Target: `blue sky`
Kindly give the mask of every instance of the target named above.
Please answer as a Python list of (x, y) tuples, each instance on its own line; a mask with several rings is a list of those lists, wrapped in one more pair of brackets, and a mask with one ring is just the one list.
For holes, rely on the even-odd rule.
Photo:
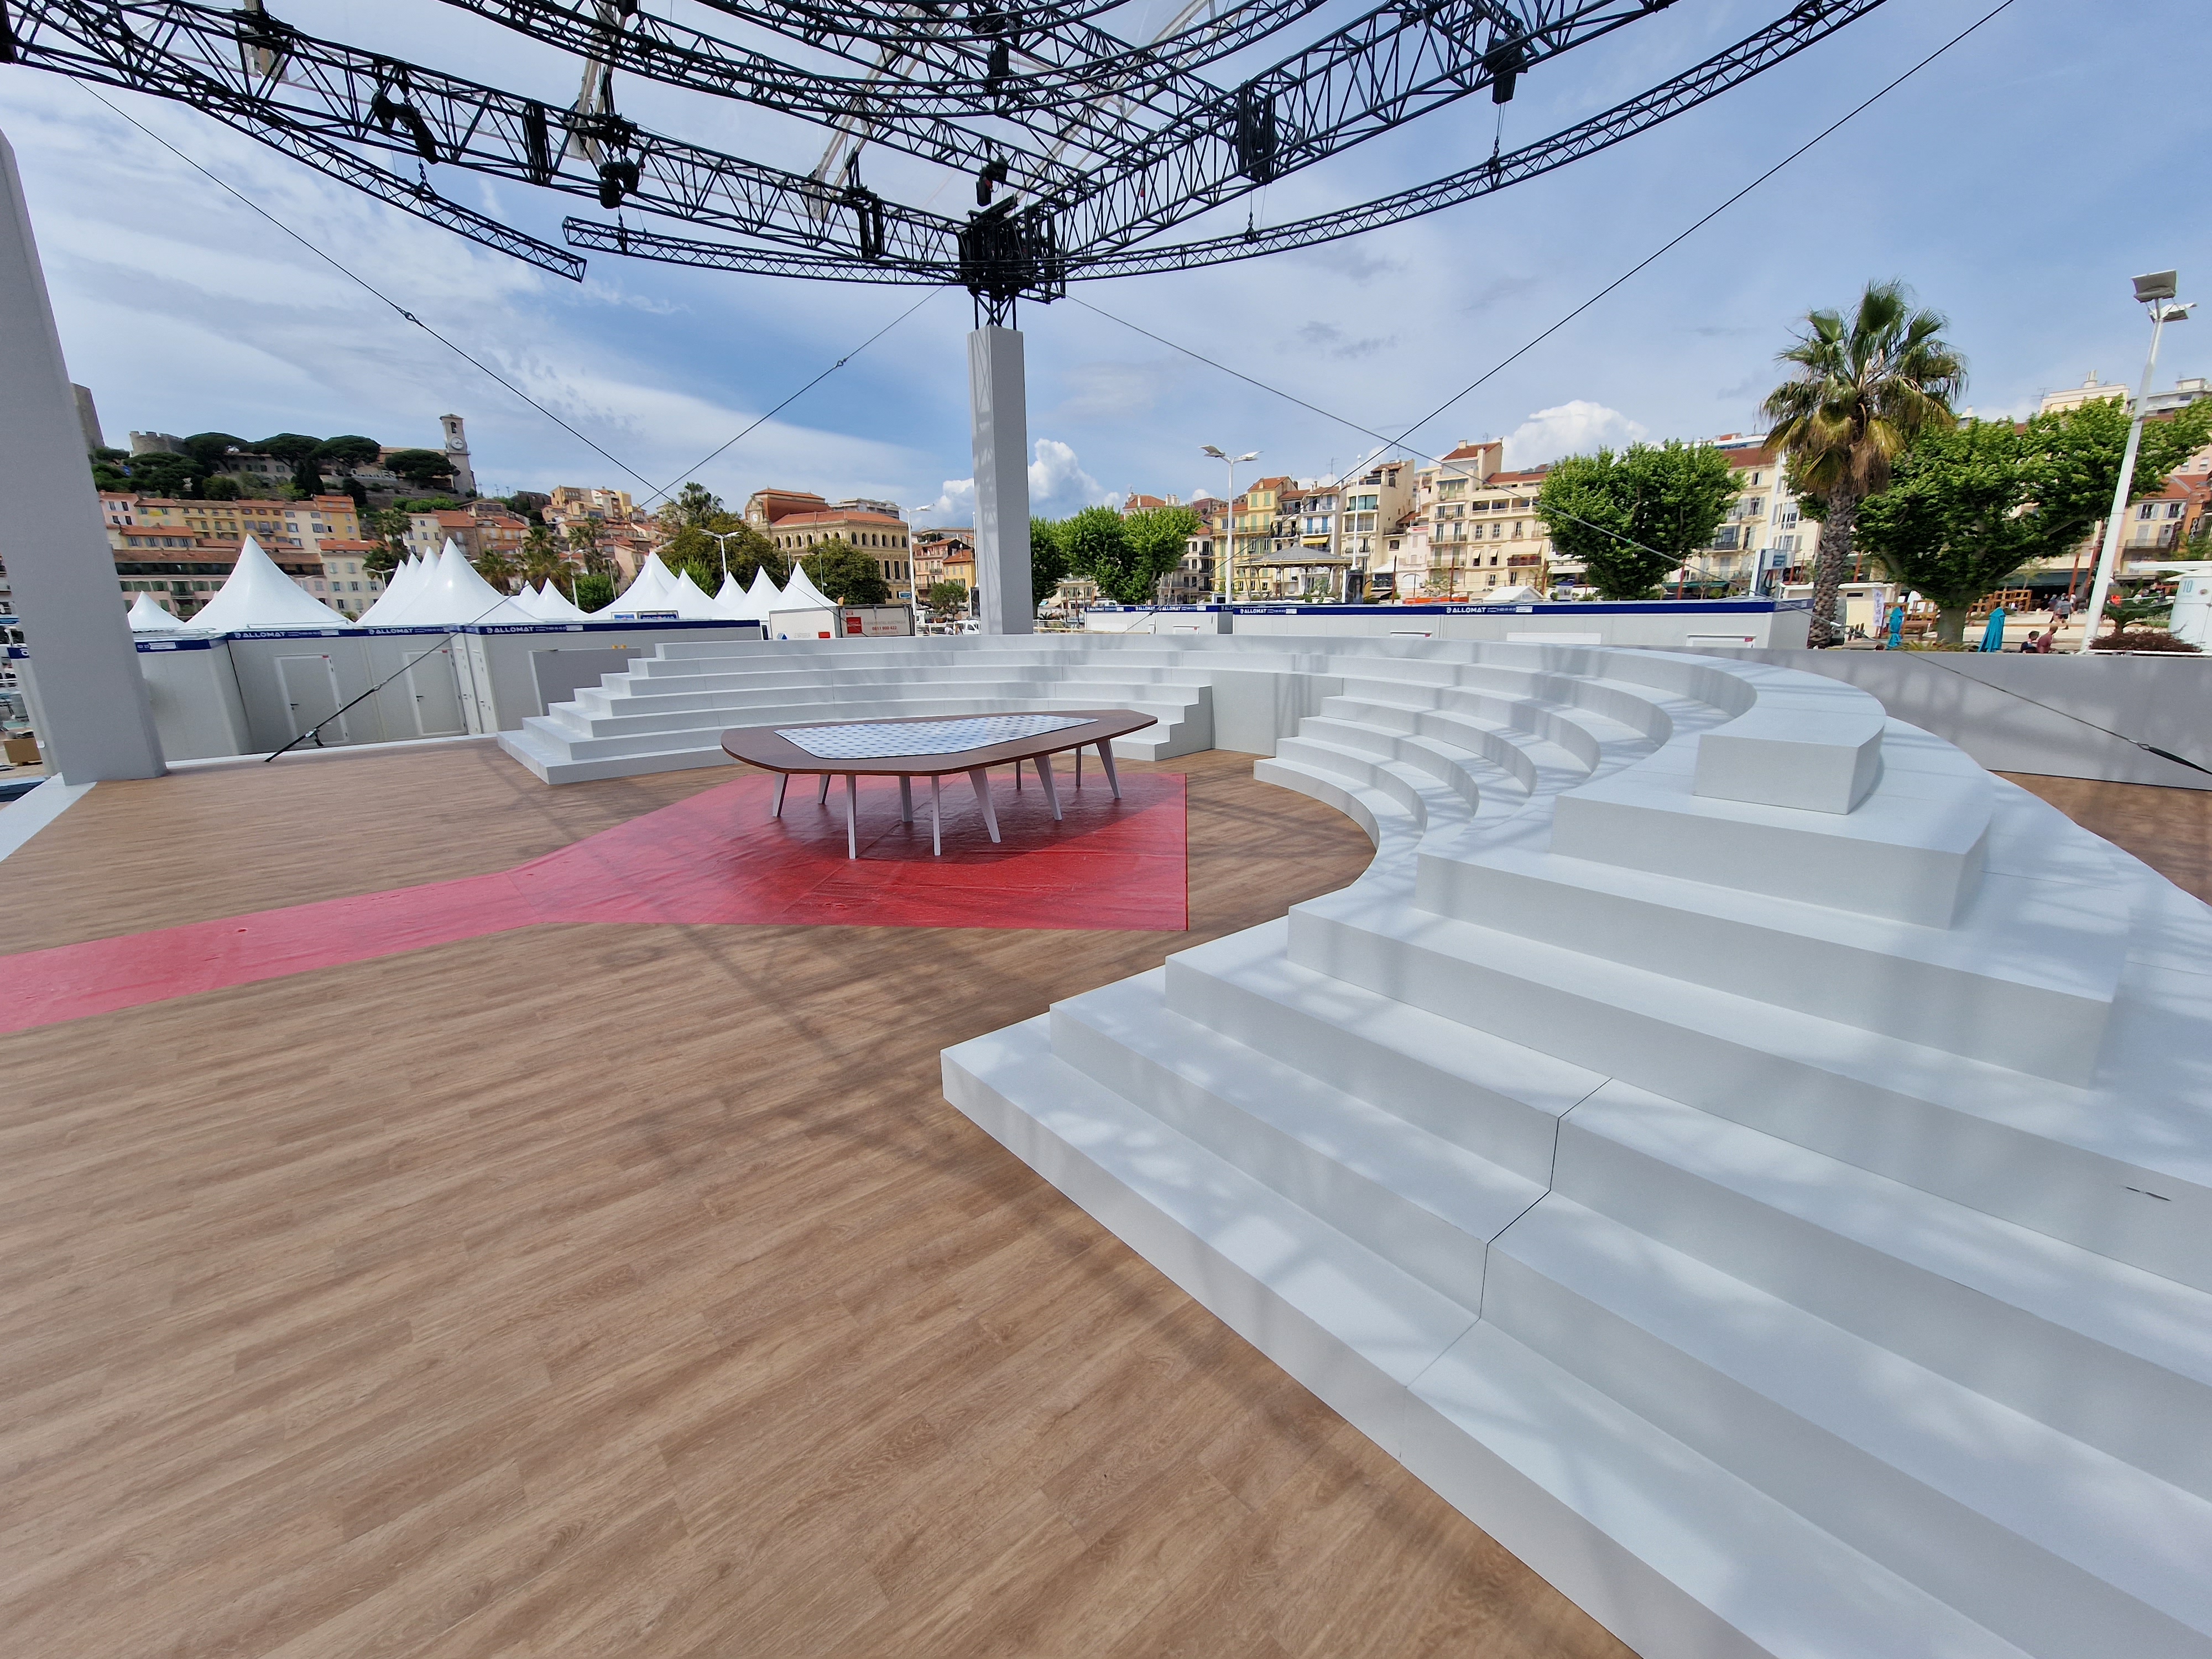
[[(2046, 387), (2138, 376), (2147, 327), (2127, 296), (2131, 273), (2170, 266), (2212, 299), (2212, 240), (2197, 173), (2212, 133), (2203, 0), (2018, 0), (1995, 21), (1415, 436), (1419, 448), (1500, 434), (1520, 465), (1605, 441), (1750, 430), (1794, 319), (1810, 306), (1847, 303), (1868, 278), (1901, 276), (1945, 313), (1972, 371), (1967, 402), (1984, 414), (2027, 410)], [(181, 107), (107, 94), (179, 148), (519, 383), (657, 486), (696, 476), (729, 499), (768, 484), (937, 504), (935, 522), (961, 521), (968, 460), (963, 293), (942, 293), (782, 415), (704, 469), (696, 461), (914, 302), (915, 292), (695, 272), (599, 255), (581, 287), (541, 275), (343, 190)], [(485, 489), (637, 483), (382, 307), (64, 80), (0, 69), (0, 118), (23, 171), (73, 376), (94, 388), (111, 442), (133, 429), (368, 432), (387, 442), (434, 442), (437, 414), (464, 413)], [(1078, 287), (1084, 299), (1367, 426), (1394, 432), (1457, 390), (1992, 5), (1993, 0), (1898, 0), (1721, 101), (1543, 180), (1346, 244), (1208, 270)], [(1312, 475), (1351, 465), (1371, 441), (1165, 349), (1079, 305), (1024, 307), (1038, 507), (1060, 513), (1129, 489), (1188, 495), (1222, 481), (1199, 447), (1262, 451), (1261, 470)], [(1509, 149), (1603, 106), (1769, 21), (1784, 0), (1682, 0), (1670, 10), (1528, 76), (1504, 118)], [(574, 94), (574, 63), (428, 0), (278, 0), (289, 21), (564, 102)], [(1252, 210), (1278, 222), (1450, 172), (1489, 152), (1496, 112), (1484, 100), (1448, 111), (1264, 191)], [(781, 118), (627, 82), (622, 106), (651, 125), (805, 169), (822, 139)], [(550, 239), (573, 201), (444, 171), (440, 187)], [(2160, 381), (2212, 372), (2212, 315), (2170, 333)], [(871, 151), (872, 183), (957, 206), (965, 181), (927, 179)], [(1118, 27), (1140, 34), (1173, 5), (1143, 0)]]

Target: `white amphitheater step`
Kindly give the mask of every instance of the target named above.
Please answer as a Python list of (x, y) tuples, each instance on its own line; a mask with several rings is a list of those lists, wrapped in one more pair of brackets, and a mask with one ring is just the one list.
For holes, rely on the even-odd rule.
[(1424, 768), (1305, 735), (1302, 726), (1301, 734), (1280, 741), (1274, 760), (1298, 763), (1342, 778), (1357, 786), (1374, 789), (1395, 799), (1424, 830), (1465, 823), (1474, 810), (1462, 794)]
[(1606, 1083), (1605, 1076), (1358, 987), (1299, 967), (1287, 960), (1288, 922), (1280, 919), (1172, 955), (1164, 964), (1169, 1006), (1210, 1029), (1427, 1129), (1537, 1183), (1551, 1181), (1560, 1118)]
[(1214, 1313), (1650, 1659), (1833, 1659), (1867, 1655), (1934, 1659), (2022, 1659), (2022, 1652), (1522, 1345), (1053, 1054), (1047, 1016), (946, 1050), (944, 1060), (947, 1098)]
[(1170, 1012), (1163, 969), (1054, 1005), (1049, 1017), (1054, 1055), (1126, 1099), (1142, 1102), (1146, 1110), (1437, 1291), (1471, 1308), (1480, 1306), (1485, 1250), (1490, 1240), (1543, 1194), (1544, 1186), (1428, 1130)]
[(2212, 1504), (1579, 1204), (1554, 1194), (1516, 1222), (1492, 1247), (1484, 1319), (2009, 1641), (2047, 1659), (2106, 1651), (2146, 1659), (2203, 1659), (2212, 1633)]
[(1472, 1325), (1475, 1313), (1327, 1224), (1253, 1176), (1060, 1060), (1052, 1053), (1048, 1014), (945, 1050), (944, 1091), (957, 1108), (1354, 1424), (1390, 1449), (1398, 1438), (1392, 1417), (1406, 1386)]
[(2097, 885), (1989, 872), (1952, 927), (1930, 927), (1796, 899), (1741, 891), (1550, 853), (1550, 813), (1540, 806), (1507, 823), (1424, 842), (1418, 902), (1428, 910), (1790, 1007), (1816, 1007), (1838, 1020), (2078, 1085), (2089, 1081), (2117, 988), (2129, 928), (2129, 894), (2118, 875)]
[(1520, 805), (1527, 797), (1526, 787), (1516, 775), (1487, 757), (1481, 750), (1437, 737), (1388, 731), (1337, 716), (1309, 716), (1301, 721), (1297, 736), (1418, 766), (1460, 793), (1473, 808), (1494, 815)]
[(1561, 1121), (1553, 1191), (2088, 1444), (2212, 1499), (2212, 1295), (1614, 1080), (1579, 1103)]
[[(1293, 962), (1567, 1060), (2206, 1291), (2212, 1290), (2212, 1188), (2182, 1148), (2082, 1090), (1651, 971), (1375, 898), (1354, 887), (1292, 907), (1289, 935)], [(2124, 1009), (2116, 1009), (2108, 1050), (2121, 1043)]]
[(1484, 1320), (1417, 1380), (1411, 1391), (1420, 1407), (1398, 1455), (1407, 1468), (1648, 1659), (2027, 1659), (2022, 1650), (1661, 1430)]

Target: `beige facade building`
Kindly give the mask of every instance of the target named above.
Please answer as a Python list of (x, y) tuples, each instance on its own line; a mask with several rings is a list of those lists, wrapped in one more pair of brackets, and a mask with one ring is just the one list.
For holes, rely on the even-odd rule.
[[(795, 562), (822, 544), (839, 539), (875, 559), (895, 601), (912, 605), (916, 591), (911, 530), (896, 512), (883, 512), (884, 502), (846, 502), (832, 506), (799, 492), (761, 491), (748, 501), (747, 519), (751, 521), (757, 503), (762, 504), (765, 533), (787, 561)], [(770, 517), (764, 503), (770, 501), (776, 510)], [(972, 552), (967, 566), (973, 575)]]

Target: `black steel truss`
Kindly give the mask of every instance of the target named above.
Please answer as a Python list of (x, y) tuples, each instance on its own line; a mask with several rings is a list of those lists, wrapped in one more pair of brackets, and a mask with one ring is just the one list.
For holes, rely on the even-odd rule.
[[(1802, 0), (1768, 28), (1596, 118), (1427, 184), (1340, 211), (1240, 234), (1160, 244), (1161, 232), (1408, 121), (1484, 91), (1504, 103), (1519, 79), (1675, 0), (1389, 0), (1230, 87), (1197, 71), (1283, 31), (1323, 0), (1227, 0), (1149, 44), (1132, 44), (1090, 21), (1113, 7), (1083, 0), (1016, 9), (996, 0), (822, 6), (802, 0), (698, 0), (702, 5), (869, 70), (823, 72), (647, 13), (635, 0), (444, 0), (568, 52), (592, 67), (586, 95), (567, 108), (306, 34), (247, 0), (234, 12), (187, 0), (0, 0), (0, 63), (17, 63), (187, 102), (349, 184), (548, 270), (580, 276), (576, 257), (445, 199), (428, 169), (452, 165), (695, 226), (735, 241), (571, 217), (565, 228), (570, 246), (722, 269), (839, 280), (964, 285), (999, 312), (1018, 296), (1050, 300), (1066, 282), (1221, 263), (1351, 235), (1486, 194), (1616, 143), (1761, 72), (1869, 11), (1882, 0)], [(811, 177), (648, 131), (614, 112), (616, 72), (738, 100), (837, 131), (838, 176)], [(884, 198), (860, 182), (861, 143), (896, 149), (975, 179), (977, 210), (963, 220)], [(370, 158), (379, 151), (416, 160), (414, 182)]]

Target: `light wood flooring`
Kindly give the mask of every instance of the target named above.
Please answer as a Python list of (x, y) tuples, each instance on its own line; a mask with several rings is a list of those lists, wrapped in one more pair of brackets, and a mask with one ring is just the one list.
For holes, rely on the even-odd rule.
[[(536, 928), (0, 1038), (0, 1652), (9, 1659), (210, 1656), (963, 1656), (1621, 1655), (1620, 1645), (942, 1102), (937, 1051), (1350, 879), (1369, 848), (1340, 815), (1250, 778), (1250, 757), (1214, 754), (1170, 763), (1190, 776), (1190, 933), (639, 927)], [(103, 785), (0, 867), (0, 950), (12, 951), (502, 867), (726, 778), (710, 771), (549, 790), (482, 745)]]
[[(1340, 816), (1251, 779), (1249, 758), (1215, 753), (1169, 763), (1191, 777), (1190, 933), (654, 927), (543, 927), (0, 1038), (0, 1654), (7, 1659), (212, 1656), (1620, 1656), (1626, 1650), (942, 1102), (937, 1051), (1350, 879), (1369, 848)], [(0, 951), (15, 951), (503, 867), (724, 780), (714, 771), (547, 789), (483, 745), (105, 784), (0, 867)], [(2212, 795), (2021, 780), (2205, 893)]]

